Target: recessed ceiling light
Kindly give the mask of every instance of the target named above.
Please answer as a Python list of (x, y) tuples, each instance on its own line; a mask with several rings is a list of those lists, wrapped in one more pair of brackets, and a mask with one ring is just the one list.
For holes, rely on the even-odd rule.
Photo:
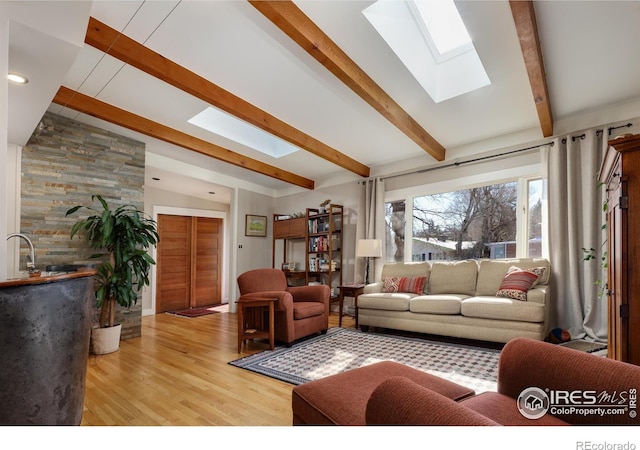
[(13, 82), (19, 84), (27, 84), (29, 80), (25, 77), (21, 75), (13, 73), (9, 73), (8, 75), (8, 79)]

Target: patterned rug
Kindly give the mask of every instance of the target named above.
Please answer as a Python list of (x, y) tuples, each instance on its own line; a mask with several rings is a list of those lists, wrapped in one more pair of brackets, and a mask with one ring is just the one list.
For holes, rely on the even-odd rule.
[(279, 347), (229, 362), (229, 364), (297, 385), (384, 360), (393, 360), (471, 388), (477, 393), (496, 390), (497, 368), (500, 350), (489, 349), (430, 341), (421, 339), (362, 332), (358, 330), (339, 328), (330, 328), (327, 333), (295, 344), (291, 348)]

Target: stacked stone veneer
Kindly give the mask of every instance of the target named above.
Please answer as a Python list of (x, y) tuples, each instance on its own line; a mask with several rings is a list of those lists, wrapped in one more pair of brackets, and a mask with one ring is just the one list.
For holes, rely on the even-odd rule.
[[(43, 271), (47, 265), (56, 264), (97, 263), (101, 261), (89, 258), (95, 251), (88, 248), (82, 239), (76, 238), (70, 241), (70, 231), (74, 223), (80, 218), (90, 214), (82, 210), (69, 217), (65, 217), (66, 210), (76, 205), (87, 205), (102, 210), (98, 201), (92, 203), (91, 196), (99, 193), (113, 208), (127, 203), (144, 210), (144, 181), (145, 147), (143, 143), (51, 113), (46, 113), (27, 144), (22, 150), (21, 198), (21, 232), (29, 236), (34, 243), (37, 267)], [(117, 320), (122, 326), (122, 340), (141, 335), (141, 301), (137, 305), (128, 310), (119, 310)], [(94, 304), (96, 324), (98, 311)], [(24, 258), (20, 265), (24, 268)]]

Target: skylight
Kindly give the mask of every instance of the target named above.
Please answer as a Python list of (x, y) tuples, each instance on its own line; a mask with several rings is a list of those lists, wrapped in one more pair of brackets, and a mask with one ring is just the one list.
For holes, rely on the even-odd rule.
[(364, 15), (416, 79), (437, 103), (491, 84), (474, 46), (468, 32), (453, 0), (378, 0), (363, 11)]
[(472, 48), (472, 41), (456, 7), (453, 0), (422, 1), (417, 0), (408, 2), (408, 3), (417, 19), (418, 24), (426, 26), (424, 32), (425, 38), (432, 42), (437, 53), (442, 56), (446, 55), (457, 50), (467, 50)]
[(234, 141), (275, 158), (279, 158), (295, 152), (300, 149), (283, 140), (266, 132), (259, 128), (222, 111), (213, 107), (209, 107), (204, 110), (187, 121), (210, 132)]

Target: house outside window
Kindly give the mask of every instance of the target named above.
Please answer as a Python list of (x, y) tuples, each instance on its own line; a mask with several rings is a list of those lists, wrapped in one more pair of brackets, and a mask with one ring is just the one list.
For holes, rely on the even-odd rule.
[[(385, 258), (386, 262), (478, 259), (498, 259), (522, 257), (542, 257), (542, 180), (537, 178), (512, 181), (435, 194), (421, 195), (386, 203), (387, 245)], [(411, 217), (411, 223), (407, 225), (407, 217)]]

